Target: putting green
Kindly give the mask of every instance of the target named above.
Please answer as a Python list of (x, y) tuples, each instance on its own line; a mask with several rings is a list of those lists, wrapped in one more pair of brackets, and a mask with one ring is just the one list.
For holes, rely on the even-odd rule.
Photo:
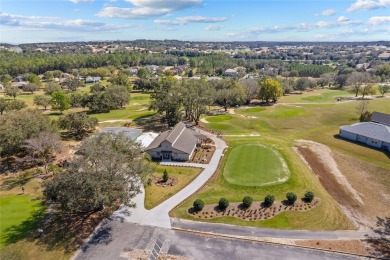
[(230, 152), (228, 159), (224, 168), (223, 175), (226, 180), (230, 183), (245, 186), (257, 186), (270, 185), (285, 182), (289, 177), (289, 171), (286, 163), (280, 153), (270, 147), (258, 144), (244, 144), (236, 147)]

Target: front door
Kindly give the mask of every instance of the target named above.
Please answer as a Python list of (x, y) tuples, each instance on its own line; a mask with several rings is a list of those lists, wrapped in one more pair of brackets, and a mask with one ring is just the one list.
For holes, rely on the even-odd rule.
[(171, 158), (170, 157), (170, 153), (163, 153), (163, 160), (170, 160)]

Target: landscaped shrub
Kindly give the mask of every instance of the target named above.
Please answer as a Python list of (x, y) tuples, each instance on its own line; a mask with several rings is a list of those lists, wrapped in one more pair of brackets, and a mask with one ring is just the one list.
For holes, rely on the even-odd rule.
[(266, 196), (264, 200), (264, 205), (267, 207), (271, 206), (273, 203), (275, 199), (274, 195), (269, 194), (269, 195)]
[(294, 202), (295, 202), (297, 198), (296, 194), (292, 193), (293, 192), (288, 192), (286, 195), (287, 201), (288, 199), (289, 204), (294, 204)]
[(225, 198), (221, 198), (218, 203), (218, 206), (221, 210), (225, 210), (229, 205), (229, 201)]
[(314, 193), (310, 191), (309, 191), (305, 193), (304, 196), (304, 200), (307, 202), (311, 202), (314, 198)]
[(243, 206), (247, 208), (251, 206), (253, 201), (253, 198), (249, 196), (245, 196), (243, 199)]
[(168, 173), (166, 169), (164, 169), (163, 176), (163, 181), (166, 182), (168, 181), (169, 177)]
[(198, 199), (194, 201), (193, 206), (193, 207), (195, 211), (200, 211), (202, 210), (204, 206), (204, 202), (202, 200)]

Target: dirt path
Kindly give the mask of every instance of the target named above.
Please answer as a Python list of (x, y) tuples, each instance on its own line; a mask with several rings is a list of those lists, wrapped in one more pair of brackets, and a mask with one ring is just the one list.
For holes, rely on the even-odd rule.
[[(364, 203), (358, 192), (356, 191), (345, 177), (340, 171), (335, 160), (333, 159), (332, 152), (328, 147), (322, 144), (307, 140), (298, 140), (295, 142), (299, 145), (298, 150), (304, 154), (305, 160), (309, 154), (308, 149), (315, 153), (318, 158), (319, 158), (320, 164), (316, 163), (316, 166), (323, 168), (323, 173), (330, 172), (340, 185), (346, 188), (353, 196), (355, 200), (364, 205)], [(325, 177), (327, 176), (322, 176)]]

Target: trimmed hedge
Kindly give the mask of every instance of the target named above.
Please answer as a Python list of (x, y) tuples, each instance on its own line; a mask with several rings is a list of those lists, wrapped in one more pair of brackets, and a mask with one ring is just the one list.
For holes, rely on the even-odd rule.
[(253, 198), (249, 196), (245, 196), (243, 199), (243, 206), (247, 208), (251, 206), (253, 201)]
[(304, 200), (307, 202), (312, 202), (312, 200), (313, 200), (315, 196), (313, 192), (309, 191), (305, 193), (304, 196)]
[(264, 199), (264, 204), (266, 207), (270, 207), (273, 203), (275, 199), (274, 195), (271, 194), (267, 195)]
[(297, 198), (296, 194), (292, 192), (288, 192), (286, 195), (287, 201), (288, 199), (289, 204), (294, 204), (297, 199)]
[(194, 201), (193, 206), (194, 210), (198, 212), (199, 211), (201, 211), (204, 207), (204, 202), (202, 200), (198, 199)]
[(221, 198), (218, 203), (218, 206), (221, 210), (225, 210), (229, 205), (229, 201), (225, 198)]

